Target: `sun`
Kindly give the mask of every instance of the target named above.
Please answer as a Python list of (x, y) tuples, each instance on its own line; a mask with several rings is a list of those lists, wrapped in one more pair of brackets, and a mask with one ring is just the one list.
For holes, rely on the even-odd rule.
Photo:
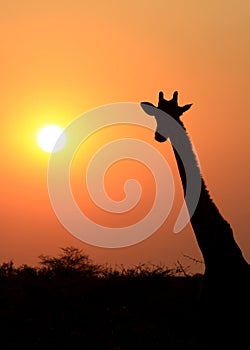
[(49, 153), (53, 153), (58, 151), (62, 149), (64, 147), (66, 140), (66, 138), (62, 128), (56, 125), (47, 125), (42, 128), (39, 132), (37, 138), (38, 145), (39, 145), (41, 149)]

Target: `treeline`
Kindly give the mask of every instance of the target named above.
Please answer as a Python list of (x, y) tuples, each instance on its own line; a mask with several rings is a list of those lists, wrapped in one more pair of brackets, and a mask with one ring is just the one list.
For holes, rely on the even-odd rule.
[(0, 348), (5, 349), (27, 348), (40, 349), (46, 347), (47, 349), (72, 348), (76, 346), (80, 349), (103, 350), (166, 349), (188, 348), (193, 349), (200, 348), (207, 349), (202, 333), (199, 329), (200, 320), (199, 309), (199, 295), (202, 282), (202, 275), (189, 275), (180, 264), (171, 269), (164, 266), (142, 264), (133, 268), (125, 268), (121, 266), (116, 268), (95, 264), (86, 254), (74, 247), (65, 247), (57, 257), (43, 255), (39, 256), (39, 267), (31, 267), (25, 264), (16, 268), (12, 261), (0, 264)]
[[(13, 260), (0, 264), (0, 278), (23, 277), (28, 276), (32, 277), (46, 275), (51, 278), (52, 276), (56, 277), (69, 275), (71, 278), (74, 275), (79, 277), (90, 278), (96, 277), (105, 279), (113, 277), (140, 278), (144, 277), (153, 278), (164, 278), (172, 276), (176, 277), (179, 276), (191, 277), (186, 268), (182, 266), (180, 262), (177, 262), (176, 266), (171, 268), (161, 265), (143, 263), (128, 269), (122, 265), (114, 267), (96, 264), (85, 254), (80, 249), (73, 247), (67, 247), (65, 248), (61, 248), (61, 254), (57, 257), (53, 257), (45, 255), (39, 255), (39, 266), (34, 267), (24, 264), (17, 267), (14, 264)], [(195, 277), (200, 276), (198, 273)]]

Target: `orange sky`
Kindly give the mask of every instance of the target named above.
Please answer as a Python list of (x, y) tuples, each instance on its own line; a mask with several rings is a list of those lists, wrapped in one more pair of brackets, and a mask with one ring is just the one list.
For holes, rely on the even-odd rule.
[[(134, 246), (121, 249), (107, 249), (94, 247), (80, 241), (67, 232), (57, 220), (50, 203), (47, 188), (47, 171), (49, 155), (37, 147), (36, 138), (38, 130), (46, 124), (55, 123), (63, 127), (86, 111), (108, 103), (150, 101), (156, 105), (159, 90), (164, 90), (166, 98), (170, 98), (173, 91), (179, 90), (179, 104), (194, 103), (183, 119), (198, 153), (202, 171), (210, 193), (224, 216), (232, 226), (237, 240), (246, 258), (250, 261), (249, 206), (250, 188), (249, 184), (250, 172), (249, 160), (250, 138), (249, 98), (250, 94), (250, 40), (250, 1), (194, 1), (112, 1), (50, 1), (14, 0), (1, 4), (0, 18), (1, 60), (0, 73), (2, 137), (0, 142), (2, 151), (1, 164), (1, 230), (0, 261), (14, 260), (17, 265), (24, 263), (35, 264), (40, 254), (57, 254), (60, 247), (72, 245), (80, 248), (98, 263), (135, 264), (139, 262), (165, 263), (172, 266), (179, 260), (185, 265), (192, 264), (182, 254), (201, 259), (192, 230), (188, 227), (182, 234), (174, 235), (171, 231), (171, 224), (167, 221), (162, 228), (148, 239)], [(171, 154), (168, 144), (157, 146), (161, 152)], [(152, 194), (144, 194), (143, 199), (147, 206)], [(170, 160), (171, 167), (176, 175), (175, 163)], [(177, 185), (176, 194), (181, 193)]]

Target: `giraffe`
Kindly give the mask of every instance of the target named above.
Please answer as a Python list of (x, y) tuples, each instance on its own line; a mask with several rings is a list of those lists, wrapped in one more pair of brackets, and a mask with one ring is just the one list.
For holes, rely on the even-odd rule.
[[(205, 270), (203, 276), (203, 283), (200, 298), (202, 308), (205, 321), (208, 323), (211, 316), (217, 321), (214, 324), (215, 332), (223, 334), (221, 331), (221, 324), (227, 322), (226, 333), (221, 337), (224, 344), (225, 338), (234, 333), (236, 337), (228, 337), (231, 344), (234, 339), (237, 343), (244, 333), (243, 329), (245, 325), (243, 321), (243, 317), (244, 311), (249, 317), (250, 305), (250, 265), (244, 257), (241, 250), (234, 237), (233, 231), (229, 223), (222, 215), (211, 197), (207, 188), (194, 152), (192, 142), (180, 117), (189, 110), (192, 104), (187, 104), (183, 106), (178, 106), (178, 91), (174, 92), (171, 100), (166, 100), (162, 91), (159, 92), (158, 107), (149, 102), (142, 102), (141, 106), (146, 113), (154, 117), (156, 121), (155, 140), (159, 142), (171, 141), (171, 130), (163, 130), (164, 123), (161, 122), (160, 117), (157, 111), (163, 111), (173, 118), (182, 128), (190, 158), (195, 164), (200, 175), (201, 185), (200, 194), (196, 208), (192, 215), (190, 215), (190, 222), (204, 260)], [(186, 174), (184, 165), (180, 156), (172, 143), (173, 150), (176, 160), (183, 189), (184, 198), (186, 193)], [(189, 211), (188, 203), (186, 201), (188, 213)], [(237, 328), (239, 332), (234, 331)]]

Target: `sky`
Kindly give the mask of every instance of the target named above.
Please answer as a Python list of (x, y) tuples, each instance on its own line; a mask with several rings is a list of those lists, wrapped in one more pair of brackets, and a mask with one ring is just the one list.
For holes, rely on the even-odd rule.
[(148, 143), (164, 156), (167, 161), (175, 179), (175, 198), (170, 215), (158, 230), (145, 240), (124, 248), (108, 248), (92, 245), (76, 237), (64, 227), (54, 212), (50, 199), (47, 182), (50, 154), (42, 150), (37, 143), (37, 134), (42, 127), (49, 124), (56, 124), (64, 128), (85, 113), (109, 104), (128, 102), (133, 103), (147, 101), (157, 104), (159, 91), (163, 91), (167, 99), (171, 98), (174, 91), (179, 90), (179, 104), (194, 103), (182, 119), (197, 152), (202, 174), (212, 197), (225, 219), (231, 224), (236, 239), (246, 259), (250, 261), (249, 207), (250, 187), (249, 183), (250, 115), (249, 109), (250, 79), (250, 4), (248, 0), (176, 1), (89, 1), (65, 0), (21, 1), (1, 1), (0, 12), (1, 63), (0, 68), (1, 118), (2, 136), (0, 142), (2, 154), (1, 159), (1, 205), (0, 262), (13, 260), (16, 265), (26, 264), (37, 265), (40, 254), (57, 255), (62, 247), (71, 246), (79, 248), (97, 263), (105, 264), (133, 266), (140, 263), (165, 264), (171, 267), (180, 264), (191, 271), (203, 271), (203, 264), (193, 262), (202, 259), (190, 224), (179, 234), (173, 234), (173, 223), (178, 212), (182, 194), (177, 171), (169, 143), (157, 144), (153, 139), (153, 132), (142, 128), (116, 125), (109, 130), (102, 130), (82, 144), (72, 166), (72, 191), (82, 210), (86, 210), (89, 217), (101, 225), (116, 227), (126, 226), (149, 211), (154, 197), (154, 177), (148, 169), (134, 160), (125, 160), (113, 167), (104, 182), (113, 200), (122, 200), (124, 195), (122, 188), (127, 176), (141, 181), (142, 193), (141, 201), (132, 213), (107, 215), (90, 202), (89, 194), (83, 186), (86, 167), (94, 152), (106, 142), (119, 138), (138, 138)]

